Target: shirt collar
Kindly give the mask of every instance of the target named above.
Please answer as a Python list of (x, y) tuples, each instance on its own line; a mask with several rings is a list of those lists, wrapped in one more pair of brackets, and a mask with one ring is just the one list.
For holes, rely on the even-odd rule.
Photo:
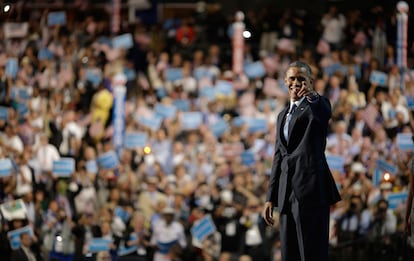
[(293, 103), (297, 106), (295, 107), (299, 107), (299, 106), (305, 98), (305, 96), (300, 99), (301, 100), (293, 101), (291, 99), (290, 104), (289, 110), (292, 108), (293, 104)]

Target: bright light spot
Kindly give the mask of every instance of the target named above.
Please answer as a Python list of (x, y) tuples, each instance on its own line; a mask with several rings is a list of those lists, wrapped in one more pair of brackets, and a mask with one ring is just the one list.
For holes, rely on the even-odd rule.
[(11, 8), (10, 4), (5, 4), (3, 8), (3, 10), (5, 13), (9, 12)]
[(57, 241), (62, 242), (63, 238), (61, 236), (57, 236), (56, 239)]
[(149, 146), (145, 146), (144, 149), (144, 153), (147, 154), (151, 153), (151, 148)]
[(390, 179), (390, 174), (389, 173), (385, 173), (384, 175), (384, 179), (385, 181), (389, 181)]
[(251, 37), (251, 33), (250, 32), (246, 30), (246, 31), (243, 32), (243, 37), (247, 39)]

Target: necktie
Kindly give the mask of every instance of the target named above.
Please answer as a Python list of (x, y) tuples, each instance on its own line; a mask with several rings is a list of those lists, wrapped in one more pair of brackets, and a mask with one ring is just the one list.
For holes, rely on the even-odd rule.
[(295, 103), (293, 103), (293, 104), (288, 114), (287, 114), (283, 130), (283, 133), (286, 140), (288, 140), (288, 133), (289, 125), (292, 115), (294, 112), (296, 108), (297, 107)]

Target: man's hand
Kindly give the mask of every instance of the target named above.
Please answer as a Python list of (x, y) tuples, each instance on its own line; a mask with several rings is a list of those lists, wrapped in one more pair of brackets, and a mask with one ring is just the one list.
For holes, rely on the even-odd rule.
[(273, 212), (273, 206), (272, 202), (268, 201), (266, 201), (264, 206), (262, 214), (265, 221), (267, 225), (272, 226), (274, 225)]

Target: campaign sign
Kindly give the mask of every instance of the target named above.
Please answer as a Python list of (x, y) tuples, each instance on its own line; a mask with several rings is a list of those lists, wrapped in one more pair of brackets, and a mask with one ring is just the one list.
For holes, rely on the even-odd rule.
[(102, 251), (109, 251), (110, 249), (110, 244), (113, 242), (109, 239), (101, 238), (92, 238), (88, 243), (88, 251), (92, 253), (96, 253)]
[(23, 119), (25, 115), (27, 115), (29, 113), (29, 109), (26, 103), (24, 102), (21, 102), (17, 103), (17, 112), (19, 116), (19, 119)]
[(267, 126), (267, 122), (265, 118), (251, 118), (247, 120), (248, 129), (250, 133), (262, 132), (266, 132), (268, 128)]
[(0, 209), (4, 219), (8, 220), (19, 219), (23, 219), (27, 218), (27, 211), (25, 205), (25, 204), (22, 199), (18, 199), (16, 200), (8, 201), (0, 205)]
[(233, 87), (231, 82), (227, 81), (226, 81), (221, 80), (217, 81), (215, 86), (216, 94), (220, 94), (226, 96), (233, 94)]
[(38, 60), (49, 60), (53, 58), (54, 54), (47, 48), (43, 48), (39, 50), (38, 55)]
[(408, 192), (397, 192), (395, 193), (390, 193), (387, 195), (388, 207), (388, 208), (393, 210), (405, 203), (408, 196)]
[(134, 42), (133, 39), (132, 34), (128, 33), (127, 34), (123, 34), (115, 37), (112, 39), (112, 47), (115, 49), (121, 48), (128, 49), (132, 47), (133, 47)]
[(96, 87), (100, 84), (102, 80), (102, 76), (100, 71), (98, 70), (92, 69), (88, 69), (86, 70), (86, 74), (85, 76), (86, 80), (90, 82), (94, 87)]
[(116, 155), (115, 151), (112, 150), (100, 155), (97, 159), (98, 166), (99, 166), (103, 169), (113, 169), (118, 167), (119, 162), (117, 154)]
[(340, 63), (333, 63), (335, 64), (328, 65), (328, 66), (324, 68), (324, 73), (329, 76), (333, 75), (334, 73), (338, 71), (342, 71), (343, 67), (342, 69), (342, 64)]
[(8, 107), (0, 106), (0, 120), (7, 120), (8, 118), (9, 109)]
[(52, 170), (53, 174), (54, 174), (60, 177), (70, 177), (75, 170), (75, 160), (72, 158), (66, 157), (68, 158), (61, 158), (58, 160), (53, 161), (53, 165)]
[(50, 12), (47, 17), (48, 24), (49, 26), (60, 25), (65, 25), (66, 23), (66, 14), (64, 11), (61, 11), (57, 12)]
[(165, 119), (165, 118), (170, 119), (174, 118), (176, 116), (177, 108), (173, 105), (167, 105), (158, 103), (155, 107), (154, 109), (155, 113)]
[(176, 100), (173, 102), (175, 107), (179, 110), (182, 111), (186, 112), (190, 110), (190, 101), (188, 100), (178, 99), (180, 100)]
[[(128, 255), (137, 251), (138, 250), (138, 246), (137, 245), (127, 246), (124, 242), (124, 244), (121, 243), (118, 249), (118, 256), (123, 256)], [(137, 235), (134, 233), (135, 234), (131, 234), (128, 240), (129, 241), (134, 241), (138, 239)]]
[(114, 214), (115, 212), (115, 216), (117, 216), (122, 219), (123, 222), (126, 223), (127, 223), (130, 217), (130, 215), (128, 211), (127, 211), (123, 208), (119, 206), (118, 205), (115, 209)]
[(202, 219), (195, 223), (191, 229), (191, 234), (200, 242), (201, 242), (207, 237), (212, 234), (216, 231), (216, 227), (211, 217), (211, 215), (207, 214), (209, 215), (205, 215)]
[(182, 128), (186, 130), (197, 129), (202, 123), (202, 113), (200, 112), (183, 112), (181, 116), (182, 116), (181, 119)]
[(250, 166), (254, 165), (256, 160), (255, 159), (254, 153), (251, 151), (245, 151), (241, 153), (240, 158), (241, 156), (241, 161), (243, 165)]
[(387, 84), (387, 74), (385, 72), (377, 71), (372, 71), (370, 75), (370, 79), (369, 80), (371, 84), (377, 83), (379, 86), (386, 86)]
[(88, 173), (97, 174), (98, 172), (98, 166), (96, 160), (90, 160), (86, 161), (86, 170)]
[(240, 127), (246, 123), (247, 123), (247, 120), (243, 117), (239, 116), (234, 118), (233, 117), (232, 124), (233, 125), (236, 127)]
[(142, 148), (146, 146), (148, 135), (144, 132), (128, 132), (130, 133), (125, 133), (124, 146), (125, 147), (129, 149)]
[(195, 69), (194, 68), (193, 74), (196, 80), (198, 81), (204, 78), (212, 79), (213, 75), (211, 71), (208, 69), (203, 67), (199, 67)]
[(5, 159), (0, 159), (0, 177), (7, 177), (11, 175), (12, 171), (12, 163), (10, 159), (8, 158), (3, 158)]
[(344, 168), (345, 160), (343, 156), (335, 155), (327, 155), (326, 158), (328, 165), (331, 170), (335, 170), (338, 171), (343, 172)]
[(258, 62), (249, 63), (244, 65), (244, 71), (246, 75), (249, 79), (253, 79), (260, 78), (266, 75), (265, 67), (261, 61), (256, 61)]
[(8, 58), (6, 64), (5, 73), (6, 75), (11, 77), (11, 78), (15, 79), (16, 76), (19, 68), (18, 66), (18, 62), (17, 58)]
[(263, 112), (265, 107), (268, 106), (269, 106), (271, 110), (274, 110), (276, 107), (276, 101), (274, 100), (261, 100), (260, 102), (259, 100), (258, 107), (259, 111), (262, 111)]
[(125, 118), (125, 105), (126, 87), (121, 85), (122, 86), (115, 86), (113, 90), (114, 97), (113, 110), (113, 126), (114, 130), (113, 137), (113, 141), (114, 147), (118, 149), (123, 145), (124, 141)]
[(4, 28), (3, 26), (4, 34), (5, 38), (21, 38), (26, 36), (28, 32), (29, 25), (27, 22), (23, 23), (6, 22), (8, 23), (4, 23)]
[(413, 135), (408, 133), (398, 133), (397, 136), (397, 145), (398, 149), (407, 151), (413, 151), (414, 149), (414, 144), (412, 138)]
[(378, 187), (380, 185), (382, 177), (383, 172), (380, 169), (376, 168), (375, 168), (372, 175), (372, 180), (373, 186)]
[(396, 174), (397, 170), (397, 168), (396, 166), (389, 163), (384, 160), (380, 159), (379, 158), (376, 162), (376, 166), (382, 171), (387, 172), (391, 174)]
[(183, 75), (182, 68), (169, 68), (165, 70), (165, 79), (168, 81), (173, 82), (177, 80), (179, 80), (183, 78)]
[(220, 120), (214, 124), (210, 125), (210, 129), (215, 136), (217, 137), (221, 137), (222, 134), (230, 128), (229, 124), (225, 121), (224, 120)]
[(216, 93), (215, 88), (213, 87), (205, 87), (201, 89), (199, 93), (200, 93), (200, 97), (203, 97), (210, 101), (215, 99)]
[(20, 238), (22, 234), (26, 233), (33, 237), (34, 234), (32, 229), (30, 226), (26, 226), (21, 228), (13, 230), (12, 230), (7, 233), (7, 237), (9, 238), (11, 248), (14, 250), (18, 249), (21, 245)]
[(146, 117), (140, 117), (139, 120), (140, 124), (141, 124), (146, 127), (154, 131), (157, 131), (160, 127), (162, 122), (162, 118), (158, 116), (155, 116), (150, 118)]

